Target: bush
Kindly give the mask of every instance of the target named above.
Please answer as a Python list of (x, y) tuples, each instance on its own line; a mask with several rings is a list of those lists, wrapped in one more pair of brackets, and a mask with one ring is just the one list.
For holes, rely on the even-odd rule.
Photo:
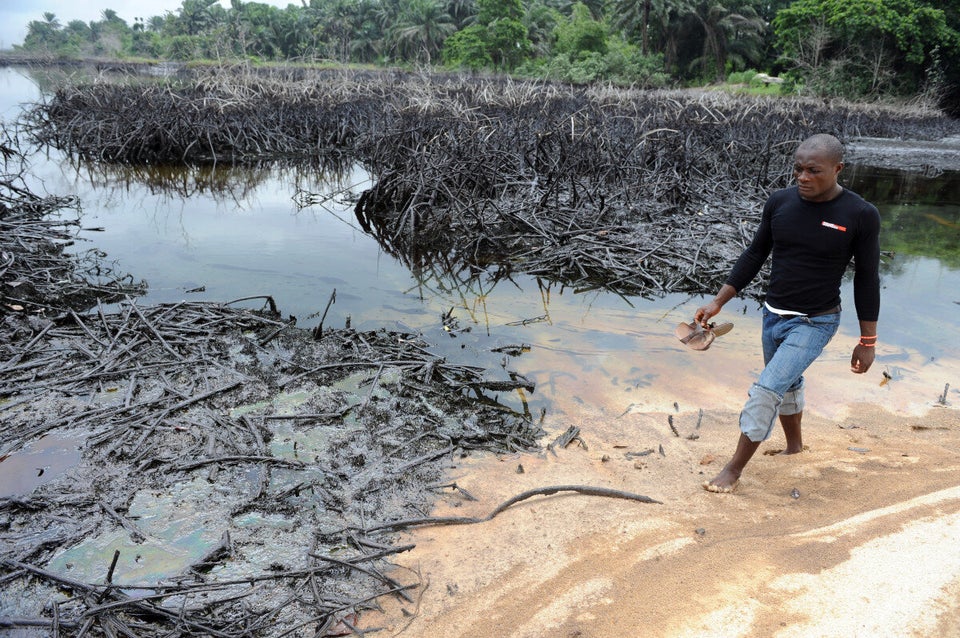
[(588, 52), (575, 56), (568, 54), (559, 54), (550, 59), (527, 62), (516, 70), (516, 75), (532, 78), (541, 78), (578, 84), (584, 84), (598, 81), (645, 88), (662, 88), (669, 84), (669, 75), (664, 71), (662, 55), (643, 55), (638, 47), (619, 39), (610, 39), (606, 53)]
[(729, 73), (727, 77), (727, 82), (731, 84), (750, 84), (758, 72), (753, 69), (749, 69), (742, 71)]
[(183, 35), (178, 35), (170, 38), (167, 44), (166, 54), (170, 59), (184, 61), (188, 61), (193, 59), (199, 57), (200, 49), (197, 36)]

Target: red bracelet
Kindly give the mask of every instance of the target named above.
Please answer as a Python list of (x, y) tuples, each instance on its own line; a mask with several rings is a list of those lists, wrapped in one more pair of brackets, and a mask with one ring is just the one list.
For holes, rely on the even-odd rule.
[(876, 345), (876, 343), (865, 343), (861, 340), (859, 343), (859, 345), (866, 347), (875, 347)]

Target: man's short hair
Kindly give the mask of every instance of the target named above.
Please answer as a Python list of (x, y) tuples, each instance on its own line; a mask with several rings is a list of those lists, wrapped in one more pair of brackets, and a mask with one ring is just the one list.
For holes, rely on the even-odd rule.
[(844, 148), (842, 144), (835, 136), (828, 134), (814, 134), (802, 142), (799, 146), (797, 150), (801, 149), (822, 152), (829, 156), (831, 160), (838, 164), (843, 162)]

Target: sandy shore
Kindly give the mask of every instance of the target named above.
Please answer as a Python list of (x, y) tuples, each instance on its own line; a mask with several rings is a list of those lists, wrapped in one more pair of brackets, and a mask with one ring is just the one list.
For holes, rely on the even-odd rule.
[[(790, 457), (757, 454), (734, 495), (714, 495), (701, 489), (701, 482), (717, 473), (733, 448), (738, 407), (751, 371), (743, 348), (719, 347), (692, 359), (690, 378), (677, 377), (674, 392), (624, 405), (623, 389), (585, 384), (556, 391), (564, 425), (578, 425), (587, 448), (574, 444), (553, 454), (475, 458), (451, 468), (451, 478), (477, 498), (474, 502), (450, 494), (432, 514), (482, 517), (505, 500), (530, 488), (565, 484), (601, 485), (663, 500), (662, 506), (565, 493), (521, 502), (485, 524), (415, 529), (405, 539), (417, 548), (398, 557), (397, 579), (422, 583), (411, 602), (386, 602), (383, 613), (365, 613), (362, 626), (385, 628), (377, 635), (431, 637), (776, 636), (960, 636), (960, 457), (960, 413), (955, 389), (947, 392), (948, 406), (939, 406), (938, 394), (957, 371), (955, 361), (925, 362), (902, 360), (897, 378), (885, 382), (883, 356), (866, 376), (849, 373), (842, 338), (810, 369), (804, 429), (808, 452)], [(779, 431), (760, 451), (783, 447)], [(710, 381), (695, 382), (707, 363), (714, 371)], [(642, 458), (626, 454), (654, 449)], [(681, 435), (671, 432), (668, 415)]]

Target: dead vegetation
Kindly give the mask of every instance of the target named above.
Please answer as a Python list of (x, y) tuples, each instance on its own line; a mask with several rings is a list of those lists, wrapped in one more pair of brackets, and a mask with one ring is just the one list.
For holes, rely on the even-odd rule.
[[(241, 636), (298, 634), (305, 626), (319, 633), (389, 593), (405, 595), (407, 587), (381, 574), (383, 560), (405, 548), (394, 543), (390, 533), (404, 518), (419, 517), (439, 495), (456, 487), (442, 483), (442, 465), (471, 450), (534, 450), (542, 433), (537, 420), (496, 403), (488, 387), (504, 391), (531, 384), (521, 378), (490, 379), (482, 370), (451, 365), (430, 354), (427, 344), (415, 335), (330, 329), (317, 341), (266, 308), (260, 313), (220, 304), (189, 303), (144, 307), (128, 300), (115, 313), (72, 314), (1, 346), (0, 409), (5, 426), (0, 437), (0, 457), (44, 436), (83, 438), (83, 462), (30, 494), (0, 499), (0, 537), (4, 545), (0, 585), (7, 592), (26, 591), (46, 604), (31, 615), (4, 617), (5, 627), (44, 627), (70, 635), (192, 635)], [(201, 485), (179, 502), (180, 516), (205, 512), (203, 520), (222, 540), (196, 557), (181, 573), (152, 583), (129, 581), (131, 558), (173, 542), (142, 513), (142, 501), (185, 485)], [(88, 566), (79, 574), (45, 567), (58, 552), (120, 527), (129, 539), (110, 564)], [(252, 528), (241, 523), (252, 516), (286, 521), (279, 532)], [(257, 558), (263, 543), (285, 547), (290, 560)], [(113, 577), (120, 551), (125, 559)]]
[[(68, 196), (39, 196), (29, 190), (24, 184), (15, 144), (8, 140), (0, 145), (7, 170), (0, 172), (0, 311), (33, 313), (40, 312), (50, 315), (89, 308), (99, 299), (107, 303), (118, 300), (127, 294), (141, 294), (147, 285), (126, 274), (118, 273), (98, 250), (80, 250), (78, 245), (81, 220), (76, 199)], [(5, 327), (0, 326), (0, 336)]]
[[(452, 364), (436, 356), (420, 335), (331, 329), (308, 332), (283, 319), (269, 296), (217, 304), (185, 303), (144, 307), (127, 295), (140, 291), (104, 265), (102, 254), (67, 252), (80, 218), (68, 215), (72, 199), (35, 197), (14, 174), (4, 176), (0, 216), (2, 251), (0, 325), (0, 459), (7, 466), (40, 440), (82, 448), (77, 461), (59, 470), (41, 467), (36, 489), (0, 497), (0, 628), (54, 635), (126, 636), (208, 635), (212, 636), (339, 635), (355, 615), (388, 593), (409, 597), (405, 586), (382, 574), (385, 559), (406, 548), (395, 544), (392, 536), (403, 520), (421, 517), (438, 496), (470, 497), (442, 479), (444, 466), (469, 450), (515, 451), (536, 449), (542, 433), (538, 416), (503, 405), (496, 398), (503, 392), (532, 393), (534, 384), (517, 374)], [(195, 519), (185, 537), (214, 533), (219, 542), (197, 542), (182, 551), (191, 557), (181, 570), (156, 582), (129, 577), (146, 555), (166, 552), (185, 533), (165, 529), (144, 513), (145, 501), (174, 498), (166, 512)], [(103, 542), (119, 531), (122, 547), (109, 555), (53, 564), (57, 556), (88, 541)], [(262, 548), (286, 548), (280, 558)], [(263, 304), (260, 310), (242, 309), (241, 304)], [(169, 574), (168, 557), (159, 568)]]
[[(5, 178), (0, 220), (4, 230), (0, 343), (0, 468), (10, 477), (8, 465), (42, 440), (64, 449), (79, 448), (76, 460), (59, 467), (31, 467), (20, 472), (39, 472), (33, 489), (0, 493), (0, 629), (56, 636), (337, 636), (352, 633), (358, 615), (389, 594), (411, 601), (422, 581), (413, 573), (405, 584), (386, 574), (390, 557), (411, 547), (396, 543), (396, 532), (419, 525), (480, 522), (488, 519), (435, 520), (425, 516), (436, 499), (472, 500), (474, 496), (444, 478), (446, 469), (467, 453), (535, 451), (542, 437), (541, 415), (531, 414), (525, 400), (535, 384), (507, 368), (507, 361), (528, 349), (521, 345), (500, 347), (501, 371), (454, 364), (436, 356), (421, 335), (318, 327), (309, 332), (284, 319), (270, 296), (219, 303), (138, 304), (121, 276), (104, 277), (103, 255), (65, 252), (80, 218), (57, 222), (70, 199), (36, 197), (13, 176)], [(655, 504), (652, 498), (604, 488), (563, 485), (534, 489), (500, 505), (490, 517), (523, 500), (564, 491)], [(497, 399), (515, 392), (522, 409), (511, 408)], [(142, 568), (165, 574), (158, 579), (142, 575)]]
[(751, 232), (765, 192), (788, 183), (789, 158), (796, 143), (812, 132), (826, 131), (847, 139), (863, 136), (934, 139), (960, 130), (956, 121), (930, 113), (912, 114), (889, 108), (805, 100), (735, 97), (723, 93), (647, 92), (600, 87), (584, 88), (496, 79), (380, 72), (222, 71), (202, 73), (179, 84), (104, 83), (64, 88), (29, 112), (22, 124), (36, 142), (62, 148), (77, 157), (138, 165), (168, 162), (250, 162), (282, 157), (313, 161), (334, 156), (349, 157), (366, 165), (377, 181), (356, 206), (358, 219), (388, 250), (415, 268), (442, 258), (454, 270), (482, 271), (490, 264), (506, 264), (512, 270), (539, 275), (582, 289), (604, 287), (626, 296), (671, 293), (715, 290)]

